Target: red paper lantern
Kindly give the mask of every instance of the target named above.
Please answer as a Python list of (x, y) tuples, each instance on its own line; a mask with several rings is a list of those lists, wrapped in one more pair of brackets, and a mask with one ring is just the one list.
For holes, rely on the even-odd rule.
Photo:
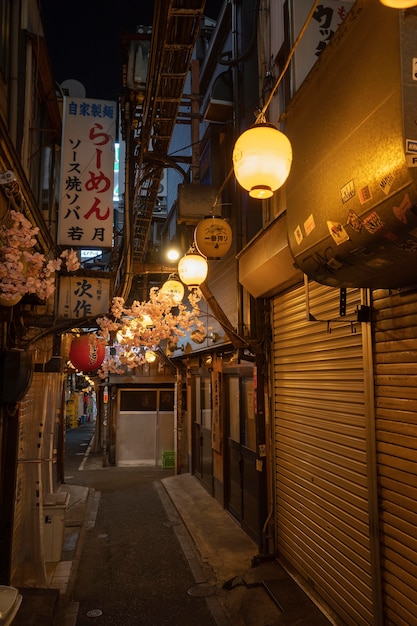
[(95, 335), (89, 334), (85, 334), (73, 339), (71, 345), (69, 355), (70, 360), (76, 369), (83, 372), (90, 372), (95, 370), (100, 367), (105, 357), (105, 346), (99, 341)]

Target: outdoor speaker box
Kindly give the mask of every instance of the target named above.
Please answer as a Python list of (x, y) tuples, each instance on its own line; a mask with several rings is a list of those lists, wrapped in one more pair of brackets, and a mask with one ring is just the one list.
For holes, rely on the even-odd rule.
[(4, 405), (15, 404), (21, 400), (25, 394), (30, 384), (33, 372), (33, 353), (27, 351), (17, 350), (4, 350), (0, 351), (0, 403)]

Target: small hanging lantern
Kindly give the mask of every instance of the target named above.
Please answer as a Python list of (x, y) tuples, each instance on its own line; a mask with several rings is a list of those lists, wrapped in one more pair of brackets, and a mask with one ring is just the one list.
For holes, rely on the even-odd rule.
[(275, 191), (283, 185), (289, 174), (292, 161), (292, 148), (289, 139), (273, 125), (268, 123), (259, 123), (246, 130), (236, 141), (233, 152), (233, 161), (235, 176), (240, 185), (249, 192), (250, 197), (264, 199), (271, 197)]
[(200, 253), (207, 257), (208, 260), (217, 260), (224, 256), (230, 249), (232, 241), (232, 231), (230, 225), (224, 218), (213, 215), (207, 215), (196, 227), (194, 233), (194, 240), (197, 248)]
[(22, 298), (22, 294), (17, 294), (12, 297), (7, 298), (7, 297), (1, 295), (0, 298), (0, 306), (8, 307), (12, 307), (18, 303)]
[(145, 359), (147, 363), (152, 363), (156, 361), (157, 356), (155, 352), (151, 350), (147, 350), (145, 353)]
[(181, 281), (189, 287), (197, 287), (205, 281), (208, 271), (208, 264), (206, 258), (197, 252), (193, 245), (189, 251), (180, 260), (178, 266), (178, 273)]
[(179, 304), (182, 300), (184, 296), (184, 286), (177, 276), (176, 274), (170, 274), (167, 281), (161, 286), (160, 291), (165, 294), (170, 295), (175, 303), (175, 304)]
[(72, 341), (69, 353), (69, 357), (71, 362), (76, 369), (83, 372), (90, 372), (98, 369), (101, 365), (105, 357), (105, 345), (102, 344), (94, 334), (84, 334), (78, 337), (75, 337)]

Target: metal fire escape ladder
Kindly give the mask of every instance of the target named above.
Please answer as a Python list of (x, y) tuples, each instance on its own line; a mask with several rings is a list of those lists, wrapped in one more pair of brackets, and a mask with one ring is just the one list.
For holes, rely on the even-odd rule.
[(143, 102), (136, 107), (135, 116), (137, 123), (134, 137), (136, 142), (135, 160), (133, 182), (133, 262), (142, 264), (145, 258), (154, 208), (157, 201), (158, 191), (172, 136), (182, 102), (186, 78), (190, 69), (193, 51), (198, 35), (205, 4), (204, 0), (172, 0), (155, 3), (146, 90)]

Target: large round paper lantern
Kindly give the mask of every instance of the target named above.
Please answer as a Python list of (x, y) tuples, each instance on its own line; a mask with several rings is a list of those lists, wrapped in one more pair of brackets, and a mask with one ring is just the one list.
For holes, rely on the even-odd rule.
[(224, 256), (230, 249), (232, 241), (232, 231), (230, 225), (224, 218), (213, 215), (208, 215), (202, 221), (197, 224), (194, 233), (194, 239), (197, 249), (202, 255), (206, 256), (208, 260), (217, 260)]
[(233, 163), (235, 176), (239, 184), (248, 191), (251, 198), (264, 199), (271, 197), (275, 191), (283, 185), (289, 174), (292, 162), (292, 148), (289, 139), (273, 125), (268, 123), (259, 123), (246, 130), (236, 141), (233, 152)]
[(105, 357), (105, 347), (97, 338), (94, 334), (84, 334), (78, 337), (75, 337), (72, 341), (69, 353), (70, 360), (76, 369), (83, 372), (90, 372), (99, 368)]

